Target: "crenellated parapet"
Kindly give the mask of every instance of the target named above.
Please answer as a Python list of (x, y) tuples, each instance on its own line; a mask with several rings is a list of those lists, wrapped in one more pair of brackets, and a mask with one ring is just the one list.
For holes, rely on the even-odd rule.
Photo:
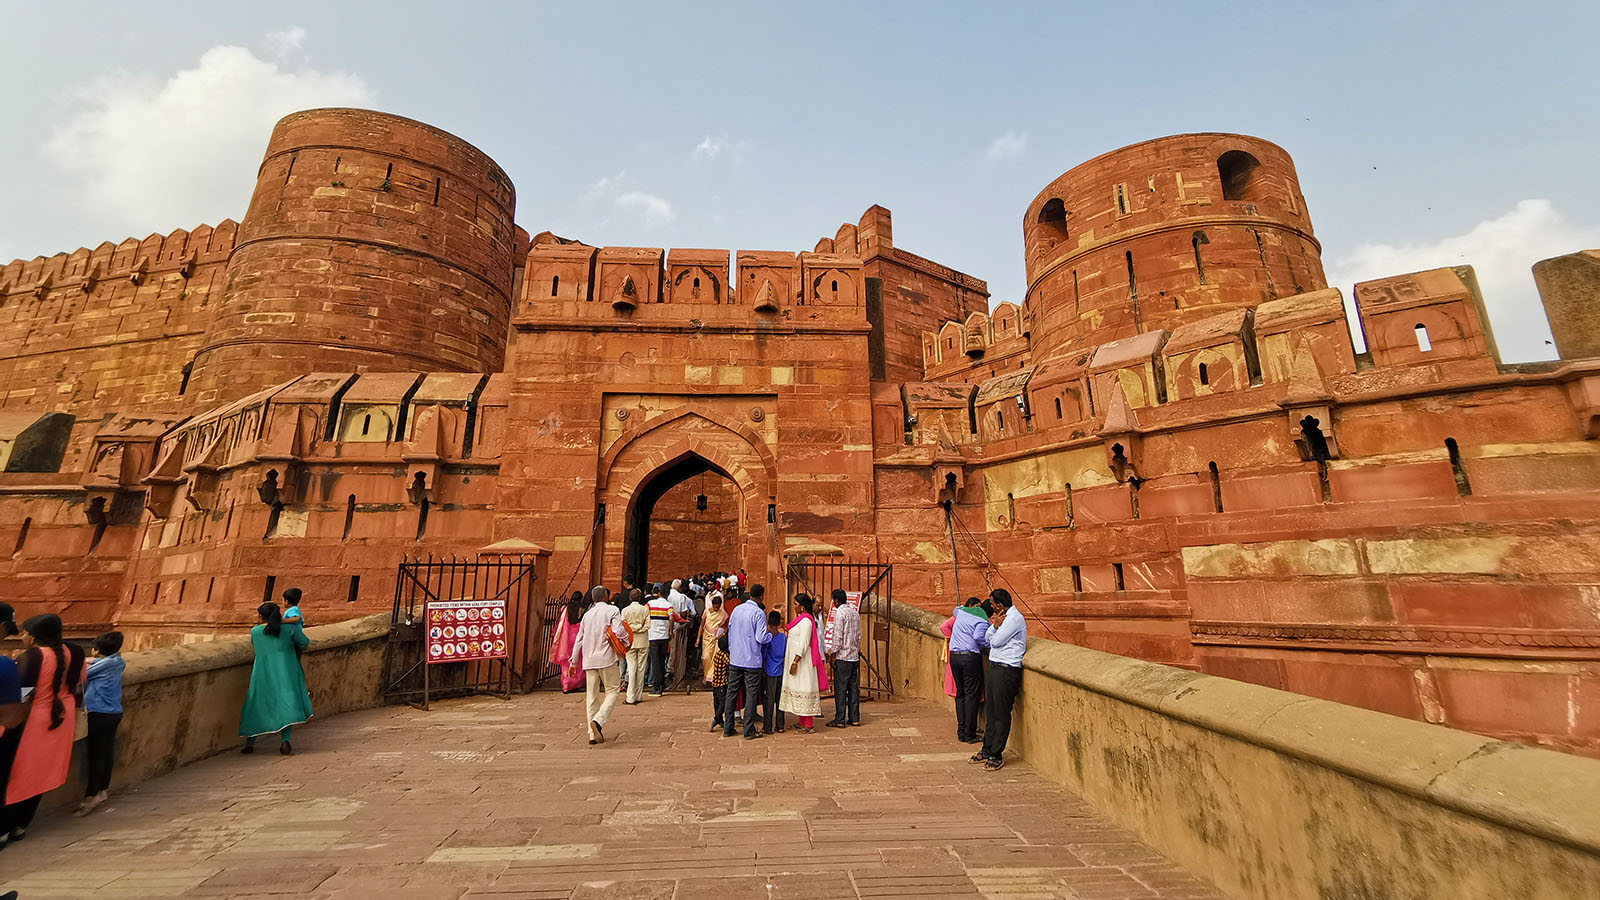
[(92, 249), (81, 247), (72, 252), (25, 260), (16, 260), (0, 267), (0, 305), (42, 299), (50, 291), (72, 289), (90, 295), (118, 280), (138, 286), (148, 278), (174, 274), (185, 279), (192, 278), (200, 266), (225, 262), (235, 246), (238, 224), (229, 218), (215, 226), (201, 225), (191, 230), (177, 229), (166, 235), (152, 234), (141, 240), (130, 237), (116, 244), (104, 242)]
[(543, 234), (535, 239), (524, 264), (523, 290), (517, 306), (517, 327), (541, 328), (560, 323), (587, 323), (595, 327), (774, 327), (806, 324), (865, 325), (867, 288), (861, 258), (829, 252), (739, 251), (676, 248), (596, 247)]

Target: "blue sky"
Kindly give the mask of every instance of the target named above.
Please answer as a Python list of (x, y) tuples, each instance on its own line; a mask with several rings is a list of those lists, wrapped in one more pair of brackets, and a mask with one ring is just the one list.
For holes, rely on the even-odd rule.
[(603, 244), (805, 250), (875, 202), (894, 210), (896, 244), (988, 280), (996, 300), (1022, 298), (1021, 224), (1024, 207), (1049, 180), (1084, 159), (1137, 140), (1184, 131), (1242, 131), (1278, 142), (1294, 156), (1332, 282), (1346, 290), (1355, 279), (1465, 262), (1477, 266), (1504, 355), (1521, 360), (1551, 355), (1527, 265), (1540, 258), (1600, 244), (1600, 117), (1594, 113), (1600, 78), (1591, 37), (1600, 30), (1600, 3), (1412, 3), (802, 4), (357, 4), (16, 4), (0, 37), (0, 83), (8, 87), (0, 162), (11, 177), (0, 202), (0, 258), (28, 257), (242, 215), (272, 121), (290, 110), (319, 105), (365, 105), (427, 121), (461, 136), (493, 155), (517, 184), (519, 224)]

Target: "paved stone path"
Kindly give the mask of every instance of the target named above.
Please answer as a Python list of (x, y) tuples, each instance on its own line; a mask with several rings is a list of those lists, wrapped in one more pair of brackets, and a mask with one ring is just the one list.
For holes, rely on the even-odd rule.
[(953, 720), (935, 705), (912, 701), (866, 703), (862, 728), (776, 735), (753, 741), (707, 733), (709, 696), (676, 696), (618, 708), (605, 745), (589, 748), (580, 728), (582, 697), (538, 694), (512, 700), (476, 699), (437, 704), (429, 713), (401, 707), (347, 714), (297, 729), (295, 756), (223, 754), (148, 783), (113, 800), (87, 819), (42, 819), (25, 842), (0, 853), (0, 882), (31, 900), (54, 898), (282, 897), (453, 900), (457, 898), (799, 900), (902, 897), (1097, 900), (1116, 898), (1217, 898), (1217, 894), (1019, 762), (991, 774), (965, 761), (971, 750), (953, 741)]

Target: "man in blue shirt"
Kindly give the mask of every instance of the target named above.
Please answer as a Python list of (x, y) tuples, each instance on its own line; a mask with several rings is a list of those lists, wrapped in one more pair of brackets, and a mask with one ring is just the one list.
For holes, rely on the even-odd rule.
[(730, 615), (727, 625), (730, 667), (724, 705), (724, 736), (734, 736), (737, 699), (742, 689), (744, 696), (744, 737), (749, 740), (761, 737), (756, 728), (756, 711), (764, 670), (763, 650), (772, 637), (767, 627), (767, 618), (763, 603), (764, 589), (760, 584), (750, 588), (750, 599), (738, 605)]
[(982, 651), (988, 647), (986, 635), (992, 610), (984, 608), (976, 597), (971, 597), (965, 606), (956, 607), (949, 642), (949, 663), (956, 690), (955, 701), (959, 741), (963, 743), (977, 743), (977, 717), (983, 685)]
[(1021, 664), (1027, 641), (1026, 625), (1021, 612), (1015, 608), (1009, 592), (1003, 589), (991, 590), (990, 599), (998, 608), (999, 624), (991, 624), (985, 629), (984, 640), (990, 648), (985, 710), (987, 724), (982, 749), (970, 759), (990, 771), (999, 770), (1003, 765), (1003, 753), (1009, 736), (1012, 710), (1021, 686), (1022, 674)]

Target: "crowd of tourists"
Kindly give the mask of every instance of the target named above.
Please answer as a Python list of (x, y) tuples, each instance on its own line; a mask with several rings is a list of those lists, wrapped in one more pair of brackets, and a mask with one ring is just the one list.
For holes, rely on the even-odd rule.
[(677, 670), (685, 684), (709, 687), (712, 705), (709, 729), (731, 737), (740, 732), (748, 740), (786, 731), (790, 715), (796, 732), (813, 733), (825, 690), (834, 687), (834, 716), (825, 726), (843, 728), (860, 725), (860, 616), (843, 590), (833, 590), (827, 629), (818, 624), (817, 600), (801, 592), (793, 597), (796, 614), (785, 624), (781, 611), (769, 608), (764, 586), (747, 583), (748, 575), (743, 571), (704, 573), (638, 588), (625, 578), (618, 595), (601, 585), (572, 595), (558, 619), (550, 650), (565, 693), (585, 689), (586, 728), (590, 745), (605, 742), (604, 729), (620, 697), (624, 705), (638, 705), (646, 695), (658, 697), (671, 687)]
[[(618, 595), (601, 585), (571, 595), (559, 620), (550, 651), (565, 692), (585, 691), (585, 725), (589, 745), (605, 743), (605, 728), (620, 697), (625, 705), (639, 704), (646, 693), (657, 698), (670, 686), (675, 637), (684, 655), (683, 669), (711, 688), (710, 731), (752, 740), (787, 730), (789, 716), (794, 716), (794, 731), (811, 734), (822, 711), (822, 695), (833, 688), (833, 716), (826, 727), (845, 728), (860, 725), (861, 631), (859, 613), (843, 589), (832, 590), (825, 625), (818, 622), (817, 600), (802, 592), (792, 597), (795, 614), (786, 624), (778, 609), (769, 609), (763, 585), (744, 586), (744, 571), (735, 574), (714, 573), (638, 588), (625, 579)], [(995, 588), (986, 599), (970, 598), (940, 626), (946, 638), (946, 692), (955, 699), (957, 741), (981, 745), (970, 759), (990, 770), (1002, 769), (1013, 709), (1021, 687), (1021, 664), (1027, 641), (1026, 621), (1007, 590)]]

